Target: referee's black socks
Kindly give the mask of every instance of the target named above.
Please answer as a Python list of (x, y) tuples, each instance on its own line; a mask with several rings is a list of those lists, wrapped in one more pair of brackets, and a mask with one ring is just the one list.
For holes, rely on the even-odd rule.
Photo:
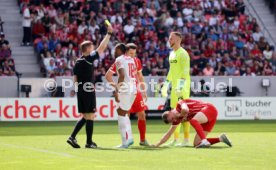
[(86, 120), (86, 131), (87, 139), (86, 143), (88, 144), (92, 144), (92, 140), (93, 128), (93, 122), (94, 124), (93, 120)]
[(81, 119), (77, 122), (71, 135), (71, 137), (75, 139), (76, 136), (86, 122), (87, 121), (83, 118)]

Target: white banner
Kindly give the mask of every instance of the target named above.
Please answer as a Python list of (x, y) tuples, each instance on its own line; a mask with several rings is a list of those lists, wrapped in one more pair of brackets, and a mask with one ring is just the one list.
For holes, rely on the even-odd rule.
[[(0, 99), (0, 121), (62, 121), (77, 120), (80, 116), (77, 110), (77, 103), (76, 98), (4, 98)], [(219, 120), (235, 120), (272, 119), (276, 119), (276, 97), (231, 98), (222, 98), (219, 97), (215, 98), (196, 98), (214, 104), (219, 112), (218, 117)], [(97, 98), (97, 105), (96, 120), (117, 120), (116, 103), (113, 98)], [(146, 104), (146, 108), (150, 110), (162, 110), (165, 102), (165, 98), (149, 98)]]

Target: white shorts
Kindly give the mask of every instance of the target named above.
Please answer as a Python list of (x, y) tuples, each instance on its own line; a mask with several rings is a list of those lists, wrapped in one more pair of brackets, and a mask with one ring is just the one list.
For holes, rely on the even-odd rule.
[(125, 111), (129, 111), (132, 105), (133, 104), (136, 97), (136, 94), (132, 93), (118, 93), (118, 97), (120, 101), (118, 104), (118, 107)]

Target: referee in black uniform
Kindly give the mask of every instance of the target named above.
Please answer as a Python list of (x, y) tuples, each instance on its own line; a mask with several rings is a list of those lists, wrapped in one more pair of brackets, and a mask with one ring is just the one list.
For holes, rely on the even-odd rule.
[(87, 138), (85, 148), (97, 148), (96, 143), (92, 141), (93, 127), (93, 121), (95, 116), (94, 114), (96, 110), (96, 98), (95, 91), (93, 83), (94, 83), (94, 71), (93, 64), (94, 60), (98, 59), (100, 54), (102, 54), (106, 48), (113, 31), (112, 26), (108, 26), (107, 33), (97, 49), (95, 51), (92, 41), (85, 41), (80, 45), (80, 49), (82, 53), (82, 58), (78, 59), (73, 70), (74, 74), (74, 81), (78, 86), (77, 98), (78, 104), (78, 110), (81, 115), (82, 113), (82, 118), (78, 121), (71, 135), (67, 141), (73, 148), (80, 148), (80, 146), (77, 142), (76, 137), (77, 134), (86, 122), (86, 132)]

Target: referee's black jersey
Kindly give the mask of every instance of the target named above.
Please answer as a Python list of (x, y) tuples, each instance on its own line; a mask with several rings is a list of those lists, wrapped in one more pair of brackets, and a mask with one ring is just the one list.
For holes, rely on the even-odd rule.
[(83, 84), (88, 83), (86, 82), (93, 83), (94, 83), (94, 64), (93, 64), (95, 60), (99, 58), (99, 55), (97, 51), (92, 51), (89, 56), (83, 56), (79, 59), (77, 60), (73, 70), (74, 74), (75, 75), (77, 76), (78, 86), (78, 91), (83, 91)]

